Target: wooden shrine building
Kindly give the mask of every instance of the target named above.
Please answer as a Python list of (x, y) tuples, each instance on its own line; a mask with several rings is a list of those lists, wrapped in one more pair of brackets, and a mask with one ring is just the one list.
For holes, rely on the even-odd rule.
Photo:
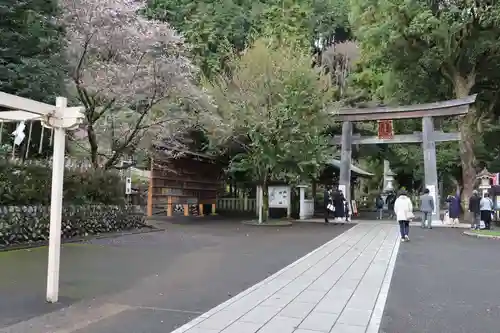
[(179, 153), (179, 157), (173, 157), (155, 158), (152, 161), (148, 195), (148, 206), (147, 213), (149, 217), (154, 215), (171, 217), (176, 215), (181, 216), (202, 216), (208, 213), (215, 214), (217, 194), (222, 187), (222, 167), (210, 156), (199, 153), (185, 151)]

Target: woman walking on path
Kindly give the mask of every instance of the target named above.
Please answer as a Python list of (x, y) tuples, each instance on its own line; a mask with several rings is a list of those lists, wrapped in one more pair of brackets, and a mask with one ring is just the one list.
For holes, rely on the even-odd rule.
[(449, 216), (451, 220), (453, 225), (459, 224), (459, 218), (461, 210), (461, 205), (459, 192), (457, 190), (457, 193), (453, 196), (449, 196), (447, 201), (449, 202)]
[(391, 220), (394, 216), (394, 209), (395, 205), (396, 195), (394, 192), (390, 192), (386, 199), (386, 202), (390, 215), (389, 217)]
[(401, 190), (399, 197), (396, 200), (394, 204), (394, 211), (397, 220), (400, 226), (401, 242), (409, 241), (409, 226), (410, 220), (414, 218), (413, 210), (413, 206), (411, 200), (407, 195), (407, 193), (405, 190)]
[(485, 193), (483, 198), (481, 199), (480, 204), (480, 212), (481, 220), (484, 221), (485, 227), (486, 230), (490, 230), (490, 226), (492, 218), (493, 210), (493, 203), (491, 199), (489, 197), (489, 193)]
[(383, 215), (384, 201), (381, 195), (382, 194), (378, 194), (375, 200), (375, 204), (377, 212), (377, 219), (381, 220), (383, 219)]
[(329, 220), (328, 219), (330, 215), (330, 213), (333, 209), (332, 196), (332, 192), (329, 186), (325, 186), (324, 193), (324, 222), (325, 224), (329, 224)]
[(337, 221), (342, 221), (345, 217), (345, 198), (342, 192), (343, 191), (336, 191), (336, 192), (333, 198), (333, 202), (335, 209), (334, 215), (336, 220)]
[(482, 198), (479, 195), (477, 190), (474, 190), (472, 195), (469, 200), (469, 211), (471, 214), (471, 229), (479, 230), (480, 228), (480, 222), (481, 218), (480, 213), (481, 212), (480, 207), (480, 202)]

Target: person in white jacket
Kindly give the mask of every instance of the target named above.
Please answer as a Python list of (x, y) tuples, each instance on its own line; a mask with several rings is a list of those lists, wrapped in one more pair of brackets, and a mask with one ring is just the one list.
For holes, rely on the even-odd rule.
[(400, 226), (401, 240), (402, 242), (409, 241), (409, 226), (410, 220), (414, 218), (413, 210), (413, 206), (411, 200), (407, 195), (406, 190), (401, 190), (399, 195), (394, 204), (394, 211), (397, 220)]

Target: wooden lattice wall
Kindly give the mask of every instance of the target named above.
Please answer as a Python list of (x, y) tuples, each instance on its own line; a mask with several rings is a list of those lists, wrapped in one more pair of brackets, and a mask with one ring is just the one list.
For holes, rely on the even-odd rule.
[(148, 201), (148, 215), (150, 216), (154, 214), (172, 216), (178, 214), (186, 216), (196, 215), (202, 216), (209, 211), (214, 215), (216, 208), (216, 202), (217, 194), (222, 188), (221, 176), (222, 172), (220, 165), (216, 164), (213, 160), (196, 155), (189, 154), (180, 158), (158, 161), (153, 160)]

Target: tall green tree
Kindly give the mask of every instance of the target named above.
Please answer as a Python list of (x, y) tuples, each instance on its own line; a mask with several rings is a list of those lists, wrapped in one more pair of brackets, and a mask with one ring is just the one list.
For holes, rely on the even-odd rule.
[(64, 93), (64, 30), (55, 22), (60, 13), (57, 0), (44, 0), (14, 1), (0, 0), (0, 91), (54, 104), (56, 96)]
[(309, 0), (305, 1), (289, 0), (203, 0), (196, 1), (180, 0), (149, 0), (146, 12), (148, 17), (168, 22), (184, 36), (189, 44), (196, 63), (206, 77), (212, 78), (220, 74), (230, 71), (229, 65), (233, 54), (238, 54), (247, 48), (259, 36), (273, 36), (279, 39), (284, 39), (312, 47), (318, 40), (326, 46), (333, 42), (335, 34), (342, 40), (346, 39), (348, 29), (348, 0)]
[[(57, 22), (60, 12), (57, 0), (0, 0), (0, 91), (48, 103), (54, 104), (56, 96), (65, 95), (65, 63), (63, 55), (65, 43), (63, 29)], [(29, 150), (29, 157), (37, 156), (39, 149), (39, 140), (42, 128), (38, 123), (34, 123), (31, 132), (33, 139), (28, 146), (28, 139), (24, 140), (22, 147), (16, 149), (16, 156), (25, 156), (25, 151)], [(3, 129), (4, 144), (9, 142), (4, 139), (13, 131), (15, 124), (4, 124)], [(49, 137), (45, 135), (41, 152), (43, 156), (50, 153)]]
[(469, 114), (458, 122), (462, 137), (459, 146), (463, 186), (466, 198), (470, 194), (474, 186), (476, 171), (475, 141), (478, 136), (477, 125), (483, 114), (489, 112), (496, 102), (491, 96), (497, 89), (500, 59), (500, 43), (498, 39), (500, 32), (500, 3), (487, 1), (455, 0), (457, 1), (392, 0), (366, 1), (352, 0), (351, 16), (364, 56), (366, 68), (383, 68), (389, 70), (393, 80), (391, 97), (397, 100), (407, 100), (413, 102), (428, 102), (446, 98), (462, 98), (479, 91), (479, 101)]
[(332, 94), (328, 75), (323, 74), (320, 69), (311, 67), (311, 56), (307, 51), (281, 44), (272, 44), (266, 39), (260, 39), (234, 64), (234, 71), (230, 77), (223, 77), (212, 83), (210, 89), (219, 115), (215, 118), (215, 126), (210, 130), (212, 142), (218, 146), (236, 145), (240, 153), (233, 157), (230, 164), (230, 171), (244, 173), (253, 181), (263, 186), (265, 195), (264, 203), (267, 203), (267, 186), (270, 181), (286, 181), (293, 182), (306, 181), (315, 177), (332, 153), (328, 138), (323, 135), (324, 130), (330, 121)]

